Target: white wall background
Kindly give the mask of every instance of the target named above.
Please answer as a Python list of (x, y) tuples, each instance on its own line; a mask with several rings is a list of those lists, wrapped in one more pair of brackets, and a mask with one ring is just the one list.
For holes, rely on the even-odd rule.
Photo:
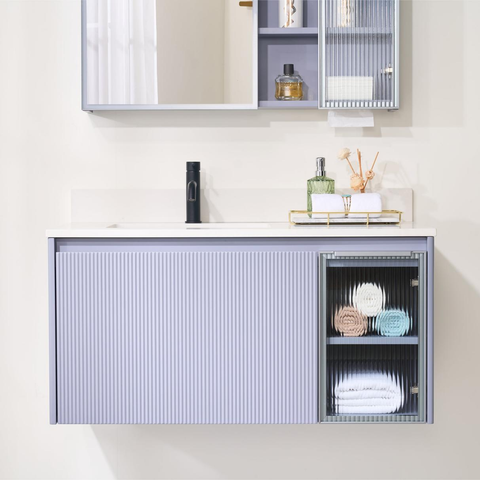
[[(402, 1), (402, 109), (396, 113), (378, 112), (375, 129), (336, 132), (327, 126), (325, 112), (183, 112), (86, 114), (80, 111), (80, 0), (0, 0), (0, 478), (84, 479), (97, 478), (293, 478), (479, 478), (480, 383), (478, 349), (480, 334), (479, 224), (480, 100), (479, 88), (480, 0)], [(436, 266), (436, 422), (434, 426), (376, 425), (298, 426), (48, 426), (47, 267), (45, 228), (68, 222), (70, 190), (80, 188), (182, 188), (186, 160), (200, 160), (213, 187), (302, 186), (313, 173), (315, 156), (327, 156), (329, 173), (343, 186), (347, 183), (347, 166), (335, 160), (337, 150), (344, 146), (361, 149), (367, 159), (380, 149), (379, 172), (383, 186), (414, 187), (416, 219), (438, 228)]]

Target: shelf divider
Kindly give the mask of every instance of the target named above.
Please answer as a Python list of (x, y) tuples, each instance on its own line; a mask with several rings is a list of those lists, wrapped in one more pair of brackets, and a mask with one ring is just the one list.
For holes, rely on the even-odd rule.
[(278, 27), (274, 28), (259, 28), (259, 36), (282, 37), (297, 37), (308, 36), (313, 37), (318, 36), (318, 28), (314, 27), (292, 28), (285, 28)]
[(414, 336), (396, 337), (368, 336), (366, 337), (327, 337), (326, 342), (327, 345), (378, 345), (382, 344), (387, 345), (418, 345), (418, 337)]
[(259, 108), (262, 109), (318, 109), (318, 101), (316, 100), (310, 101), (306, 100), (292, 101), (282, 101), (274, 100), (272, 101), (259, 101)]

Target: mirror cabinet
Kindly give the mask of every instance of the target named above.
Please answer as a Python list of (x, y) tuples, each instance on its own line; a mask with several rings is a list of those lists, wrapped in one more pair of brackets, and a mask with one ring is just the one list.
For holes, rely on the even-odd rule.
[[(181, 110), (293, 108), (300, 109), (399, 109), (399, 0), (257, 0), (242, 2), (233, 0), (82, 0), (82, 108), (87, 111), (118, 110)], [(290, 64), (303, 81), (301, 100), (276, 100), (276, 78), (283, 73), (285, 64)]]

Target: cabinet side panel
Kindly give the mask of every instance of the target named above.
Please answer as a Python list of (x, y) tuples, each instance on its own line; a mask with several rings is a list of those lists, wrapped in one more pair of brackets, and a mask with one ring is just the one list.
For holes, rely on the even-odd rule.
[(56, 377), (56, 327), (55, 284), (55, 239), (49, 237), (48, 242), (48, 266), (49, 316), (49, 390), (50, 424), (57, 424), (57, 400)]
[(427, 423), (434, 424), (434, 237), (428, 237), (427, 240)]
[(317, 307), (316, 303), (317, 275), (316, 254), (312, 252), (173, 252), (57, 253), (58, 331), (58, 422), (64, 423), (317, 423)]

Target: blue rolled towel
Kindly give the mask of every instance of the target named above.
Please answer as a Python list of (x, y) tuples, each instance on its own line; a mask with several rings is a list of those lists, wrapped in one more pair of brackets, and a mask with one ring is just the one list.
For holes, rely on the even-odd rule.
[(402, 310), (394, 309), (389, 310), (384, 310), (378, 314), (375, 320), (375, 329), (380, 335), (387, 336), (403, 336), (407, 334), (411, 327), (411, 320), (408, 314)]

